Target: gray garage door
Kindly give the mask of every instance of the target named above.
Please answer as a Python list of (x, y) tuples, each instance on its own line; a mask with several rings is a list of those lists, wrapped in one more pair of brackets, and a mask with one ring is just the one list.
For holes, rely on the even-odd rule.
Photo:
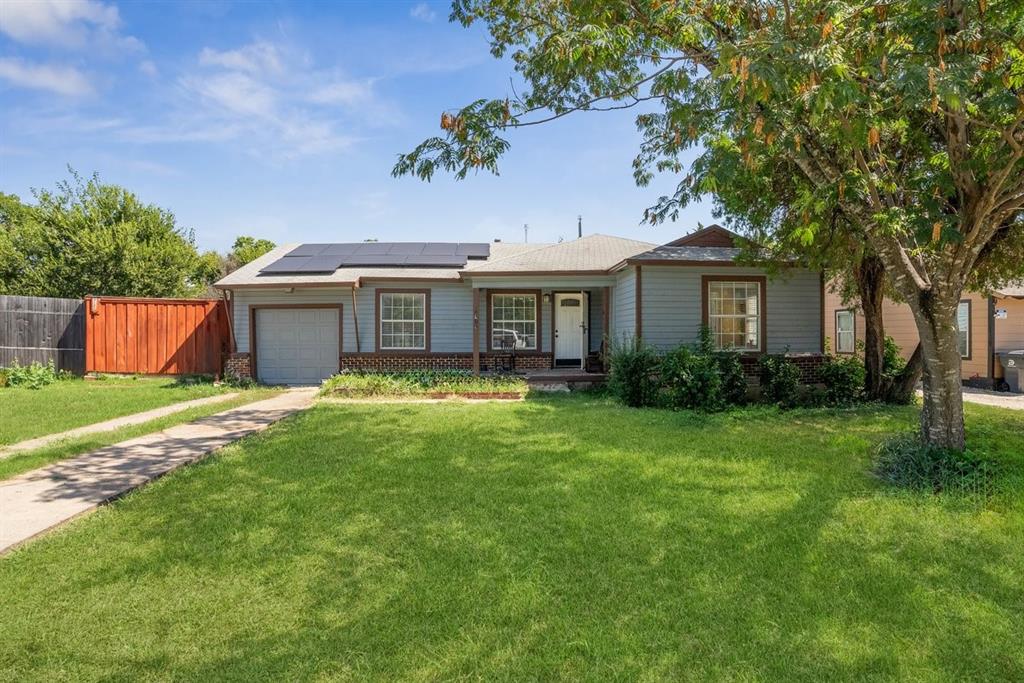
[(257, 375), (262, 382), (273, 384), (317, 384), (338, 371), (339, 357), (339, 308), (297, 308), (293, 309), (257, 309), (255, 322)]

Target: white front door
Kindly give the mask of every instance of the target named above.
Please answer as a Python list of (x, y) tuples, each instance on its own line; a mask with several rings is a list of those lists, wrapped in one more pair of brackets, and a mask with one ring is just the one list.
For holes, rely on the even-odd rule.
[(586, 325), (586, 301), (583, 293), (562, 294), (557, 292), (554, 296), (555, 316), (555, 363), (565, 365), (576, 364), (582, 367), (586, 355), (585, 351), (587, 334)]

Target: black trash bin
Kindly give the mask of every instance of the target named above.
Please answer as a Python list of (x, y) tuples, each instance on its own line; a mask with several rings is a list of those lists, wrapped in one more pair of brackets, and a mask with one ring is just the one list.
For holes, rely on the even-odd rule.
[(1010, 392), (1024, 393), (1024, 349), (1012, 351), (1000, 352), (997, 354), (1004, 371), (1004, 380), (1009, 386)]

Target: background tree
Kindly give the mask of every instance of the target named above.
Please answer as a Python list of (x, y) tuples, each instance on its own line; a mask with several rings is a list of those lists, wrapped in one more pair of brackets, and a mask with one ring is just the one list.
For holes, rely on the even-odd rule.
[(4, 292), (27, 295), (79, 298), (87, 294), (134, 296), (177, 297), (197, 295), (204, 290), (208, 277), (194, 245), (194, 233), (177, 227), (173, 214), (154, 205), (142, 203), (133, 193), (119, 186), (101, 183), (96, 175), (85, 181), (71, 170), (71, 180), (59, 183), (56, 189), (35, 192), (37, 205), (28, 207), (12, 195), (4, 195), (0, 215), (0, 287)]
[(275, 248), (275, 243), (270, 240), (243, 235), (236, 238), (231, 251), (228, 256), (231, 261), (236, 264), (235, 268), (245, 265)]
[[(1024, 190), (1024, 4), (1013, 0), (981, 2), (894, 0), (887, 2), (772, 2), (626, 0), (601, 2), (538, 0), (456, 0), (451, 17), (468, 26), (481, 20), (490, 32), (494, 56), (511, 55), (524, 86), (510, 99), (482, 99), (441, 117), (442, 136), (428, 139), (398, 160), (393, 172), (428, 179), (440, 168), (463, 178), (471, 171), (493, 170), (510, 145), (501, 135), (506, 129), (535, 125), (579, 111), (641, 106), (637, 121), (643, 140), (633, 167), (638, 184), (647, 184), (658, 171), (682, 176), (674, 194), (660, 199), (645, 215), (651, 222), (675, 217), (691, 201), (711, 192), (719, 212), (775, 248), (795, 243), (817, 252), (833, 233), (840, 240), (865, 243), (884, 268), (887, 279), (912, 309), (921, 341), (924, 396), (920, 434), (928, 444), (959, 449), (965, 446), (955, 311), (965, 285), (1015, 271), (1007, 251), (1019, 247)], [(688, 168), (680, 154), (694, 146), (702, 151)]]

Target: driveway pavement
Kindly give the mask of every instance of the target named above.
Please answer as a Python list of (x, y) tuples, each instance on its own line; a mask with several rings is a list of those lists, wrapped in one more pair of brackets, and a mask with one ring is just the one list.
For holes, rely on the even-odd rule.
[(316, 392), (315, 388), (289, 390), (275, 397), (235, 408), (182, 425), (103, 448), (0, 482), (0, 554), (40, 533), (91, 510), (181, 466), (197, 461), (211, 452), (243, 437), (262, 430), (285, 417), (310, 406)]

